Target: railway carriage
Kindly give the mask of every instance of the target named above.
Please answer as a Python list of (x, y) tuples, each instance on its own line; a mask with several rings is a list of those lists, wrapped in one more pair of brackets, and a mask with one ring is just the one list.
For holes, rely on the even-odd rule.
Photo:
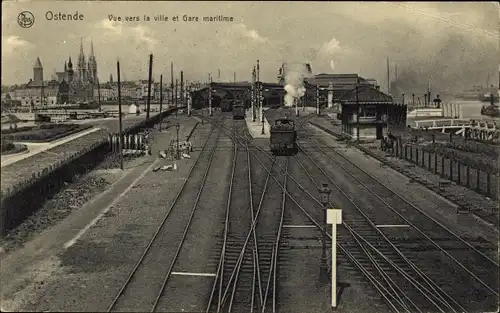
[(297, 133), (295, 127), (295, 121), (288, 119), (277, 119), (274, 125), (271, 126), (270, 133), (270, 149), (273, 155), (293, 155), (298, 152), (297, 139)]

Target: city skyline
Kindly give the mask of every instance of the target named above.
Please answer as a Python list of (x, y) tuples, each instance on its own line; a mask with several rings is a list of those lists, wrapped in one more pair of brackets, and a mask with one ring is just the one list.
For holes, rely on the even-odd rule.
[[(27, 83), (33, 72), (32, 67), (38, 56), (44, 65), (44, 79), (49, 79), (53, 72), (62, 70), (63, 63), (71, 55), (74, 62), (77, 57), (81, 38), (88, 54), (87, 44), (92, 38), (99, 70), (98, 75), (100, 81), (107, 81), (111, 73), (116, 80), (116, 60), (121, 60), (123, 80), (147, 79), (148, 54), (154, 54), (154, 78), (157, 82), (161, 73), (168, 80), (170, 76), (170, 61), (174, 62), (175, 75), (182, 69), (187, 80), (207, 80), (209, 71), (217, 79), (217, 69), (221, 70), (221, 80), (232, 81), (234, 71), (238, 80), (250, 80), (252, 67), (258, 58), (261, 63), (261, 78), (267, 81), (276, 81), (277, 72), (283, 61), (311, 63), (314, 73), (357, 73), (364, 77), (376, 79), (384, 90), (387, 83), (385, 59), (389, 57), (392, 64), (397, 64), (401, 74), (412, 69), (421, 77), (429, 76), (434, 84), (467, 86), (474, 82), (484, 82), (489, 72), (493, 84), (498, 78), (498, 7), (493, 3), (361, 3), (302, 3), (298, 2), (240, 3), (155, 2), (155, 8), (148, 8), (141, 3), (133, 2), (124, 3), (82, 2), (63, 3), (54, 1), (34, 2), (2, 2), (3, 15), (2, 24), (2, 65), (16, 64), (2, 67), (2, 85)], [(114, 22), (109, 20), (109, 15), (125, 17), (138, 16), (142, 21), (146, 15), (152, 18), (162, 15), (170, 17), (179, 14), (181, 21), (155, 22)], [(83, 21), (47, 21), (44, 16), (47, 11), (84, 14)], [(190, 16), (218, 16), (233, 17), (234, 22), (182, 22), (183, 14)], [(34, 13), (36, 23), (30, 28), (21, 28), (17, 23), (17, 15), (24, 10)]]

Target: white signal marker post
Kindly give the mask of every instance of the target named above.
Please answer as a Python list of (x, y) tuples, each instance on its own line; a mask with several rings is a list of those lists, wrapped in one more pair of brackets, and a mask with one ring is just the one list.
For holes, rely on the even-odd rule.
[(337, 225), (342, 223), (342, 210), (338, 209), (327, 209), (327, 223), (332, 225), (332, 245), (331, 249), (332, 257), (331, 276), (332, 282), (331, 280), (332, 288), (332, 307), (335, 308), (337, 307), (337, 279), (336, 254), (336, 245)]

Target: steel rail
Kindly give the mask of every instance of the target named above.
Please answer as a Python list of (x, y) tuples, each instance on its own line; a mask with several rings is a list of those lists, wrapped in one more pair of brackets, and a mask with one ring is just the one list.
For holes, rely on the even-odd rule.
[[(233, 288), (231, 292), (231, 296), (229, 304), (228, 313), (232, 312), (234, 300), (234, 297), (236, 293), (238, 286), (239, 278), (239, 274), (244, 261), (243, 261), (245, 253), (246, 253), (246, 248), (242, 254), (242, 258), (238, 265), (236, 265), (237, 270), (235, 278), (233, 285)], [(256, 267), (258, 263), (258, 259), (256, 263), (254, 257), (252, 264), (253, 269), (254, 273), (256, 271)], [(254, 230), (251, 229), (250, 231), (253, 235), (255, 247), (256, 249), (256, 239)], [(253, 206), (250, 206), (251, 215), (253, 216)], [(252, 205), (252, 195), (250, 192), (250, 202)], [(249, 180), (249, 188), (251, 188), (251, 180)], [(236, 130), (234, 127), (234, 136), (236, 136)], [(252, 285), (252, 290), (254, 290), (256, 285)], [(252, 257), (256, 251), (254, 248), (253, 253)], [(222, 284), (221, 287), (220, 294), (222, 291)], [(251, 311), (253, 311), (253, 307), (252, 306)], [(251, 303), (254, 300), (252, 299)], [(230, 284), (227, 285), (230, 286)], [(249, 161), (248, 159), (247, 162)]]
[(277, 268), (277, 261), (279, 257), (279, 250), (280, 242), (284, 220), (284, 216), (286, 204), (287, 179), (288, 175), (289, 158), (287, 158), (285, 169), (283, 187), (283, 191), (281, 211), (280, 221), (276, 240), (275, 247), (276, 251), (273, 266), (273, 313), (277, 312), (276, 311), (276, 290)]
[[(408, 263), (409, 261), (410, 260), (406, 261), (406, 257), (400, 255), (407, 263), (414, 270), (424, 279), (427, 283), (431, 284), (439, 289), (442, 293), (446, 294), (448, 298), (458, 306), (460, 307), (460, 306), (457, 301), (448, 295), (438, 286), (431, 280), (430, 280), (426, 274), (422, 272), (412, 263)], [(314, 181), (314, 180), (307, 170), (300, 161), (296, 158), (297, 161), (301, 166), (306, 173), (316, 186), (317, 187), (319, 188), (319, 184), (318, 186)], [(386, 238), (384, 234), (377, 229), (379, 228), (375, 228), (379, 234), (381, 234), (383, 238), (387, 241), (390, 241), (390, 239)], [(348, 224), (344, 224), (345, 228), (351, 229)], [(445, 300), (441, 298), (441, 302), (447, 304), (446, 300)], [(364, 240), (367, 240), (362, 237), (362, 236), (358, 234), (358, 236)], [(431, 286), (431, 290), (432, 289), (436, 292), (438, 291), (436, 290)], [(452, 310), (454, 310), (454, 308), (450, 306), (448, 307)], [(384, 256), (382, 256), (391, 262), (389, 259)], [(365, 216), (364, 216), (365, 220), (369, 218)], [(404, 273), (404, 275), (408, 276), (408, 274)], [(369, 223), (372, 228), (374, 227)], [(325, 174), (324, 171), (323, 174)], [(331, 202), (330, 205), (332, 205)], [(355, 231), (354, 232), (357, 234)]]
[[(409, 264), (426, 282), (438, 288), (442, 293), (446, 294), (447, 297), (458, 306), (460, 306), (456, 301), (448, 295), (438, 286), (429, 278), (422, 272), (412, 263)], [(391, 241), (377, 228), (375, 228), (380, 235), (387, 241)], [(402, 253), (399, 253), (399, 250), (394, 246), (391, 244), (393, 247), (403, 259), (407, 259), (406, 258)], [(313, 199), (315, 199), (305, 188), (301, 187), (301, 189), (305, 192)], [(301, 186), (301, 184), (292, 176), (289, 177), (298, 185)], [(440, 302), (446, 302), (443, 298)], [(366, 215), (364, 219), (369, 219)], [(319, 203), (316, 199), (315, 201), (319, 204)], [(435, 289), (431, 286), (431, 289)], [(323, 170), (321, 169), (323, 172), (325, 174)]]
[[(253, 235), (255, 254), (255, 258), (254, 263), (255, 261), (257, 280), (258, 284), (257, 286), (261, 305), (263, 305), (262, 285), (261, 280), (260, 272), (259, 257), (257, 239), (255, 229), (252, 229)], [(252, 222), (255, 218), (254, 214), (255, 216), (254, 209), (255, 211), (253, 200), (253, 193), (251, 173), (251, 161), (250, 150), (247, 143), (246, 147), (247, 157), (248, 178), (249, 186), (249, 190), (250, 202), (251, 214)], [(235, 134), (236, 137), (236, 131)], [(253, 311), (253, 305), (252, 308)]]
[[(412, 266), (413, 262), (408, 259), (392, 242), (384, 233), (377, 228), (373, 222), (368, 216), (353, 200), (319, 165), (313, 160), (311, 156), (302, 150), (304, 153), (323, 174), (339, 191), (353, 206), (365, 219), (375, 231), (381, 235), (384, 239), (396, 252), (418, 275), (426, 281), (424, 277), (425, 274), (416, 266)], [(421, 293), (427, 298), (435, 294), (428, 292), (427, 294)], [(439, 308), (430, 298), (429, 300)], [(345, 222), (343, 222), (344, 225), (349, 225)], [(445, 300), (443, 304), (447, 305)]]
[[(294, 177), (290, 175), (290, 176), (301, 188), (302, 189), (312, 198), (319, 204), (319, 202), (306, 190), (302, 187), (300, 183), (297, 182)], [(255, 157), (258, 159), (261, 164), (265, 167), (262, 162), (258, 157), (254, 156)], [(321, 228), (319, 229), (322, 229), (323, 228), (318, 225), (315, 225)], [(428, 297), (428, 295), (424, 294), (424, 296)], [(261, 150), (262, 151), (258, 146), (257, 149)], [(276, 181), (276, 179), (273, 175), (273, 179), (275, 179)], [(277, 166), (280, 168), (282, 168), (279, 165)], [(440, 307), (436, 305), (436, 307), (437, 307), (439, 308)], [(434, 303), (431, 299), (428, 300), (432, 301)], [(281, 184), (277, 183), (281, 186)], [(406, 276), (409, 277), (409, 275)], [(309, 215), (308, 217), (310, 217)], [(396, 247), (395, 249), (397, 249)], [(446, 302), (445, 303), (446, 305)]]
[[(336, 151), (329, 146), (323, 141), (321, 139), (315, 138), (315, 140), (322, 143), (335, 153), (369, 177), (383, 187), (392, 193), (404, 202), (421, 213), (452, 235), (454, 237), (466, 245), (475, 252), (479, 254), (496, 266), (500, 268), (500, 265), (497, 261), (493, 260), (489, 257), (473, 246), (468, 242), (456, 234), (447, 227), (440, 222), (412, 203), (406, 199), (397, 192), (388, 186), (353, 162), (340, 153)], [(343, 168), (339, 163), (334, 161), (337, 164)], [(305, 136), (313, 137), (309, 135)]]
[[(494, 290), (480, 278), (471, 271), (464, 265), (420, 229), (416, 226), (397, 210), (372, 190), (365, 184), (342, 165), (336, 161), (321, 148), (319, 149), (332, 161), (342, 168), (346, 173), (352, 177), (362, 186), (395, 213), (409, 225), (416, 230), (437, 248), (473, 277), (481, 284), (498, 297), (500, 296), (498, 292)], [(420, 212), (422, 212), (419, 208), (409, 202), (396, 192), (389, 187), (385, 185), (377, 179), (346, 158), (343, 158), (360, 170), (379, 184), (388, 190), (406, 203)], [(449, 232), (454, 236), (460, 239), (464, 243), (478, 253), (498, 266), (495, 262), (449, 230), (445, 226), (439, 225), (445, 230)], [(337, 154), (342, 156), (342, 155), (332, 149)], [(424, 213), (422, 214), (434, 220)], [(321, 142), (320, 140), (316, 139), (317, 141)], [(296, 144), (300, 147), (300, 144)]]
[[(418, 310), (421, 311), (413, 302), (399, 287), (389, 276), (381, 267), (368, 250), (359, 242), (354, 234), (362, 238), (362, 236), (355, 232), (349, 224), (345, 220), (342, 224), (347, 229), (354, 239), (365, 253), (368, 257), (371, 262), (386, 282), (390, 287), (394, 294), (394, 297), (397, 297), (401, 304), (405, 309), (410, 310), (409, 308), (399, 295), (397, 291), (392, 287), (394, 286), (406, 299), (409, 302)], [(315, 186), (319, 189), (319, 186), (314, 179), (307, 169), (303, 165), (297, 157), (296, 160), (301, 166)], [(402, 274), (406, 277), (410, 277), (405, 271), (395, 264), (391, 264), (398, 272)], [(332, 207), (332, 202), (328, 204)], [(319, 168), (317, 164), (314, 165)], [(368, 225), (372, 226), (369, 222)]]
[[(257, 157), (257, 158), (262, 165), (263, 165), (262, 161)], [(266, 169), (269, 173), (269, 169), (268, 171), (266, 167)], [(273, 179), (277, 180), (274, 178), (274, 177), (273, 175)], [(244, 144), (239, 143), (242, 145)], [(372, 280), (371, 280), (372, 282), (374, 281)], [(378, 290), (377, 286), (376, 287)], [(279, 185), (281, 185), (280, 183)], [(265, 166), (264, 165), (264, 167), (265, 167)], [(292, 178), (293, 178), (293, 177), (292, 176)], [(289, 194), (289, 196), (290, 196), (290, 195)], [(306, 214), (307, 214), (307, 213), (306, 212)], [(309, 217), (309, 216), (308, 215), (308, 217)], [(380, 290), (379, 289), (379, 291), (380, 291)]]
[[(381, 294), (394, 311), (399, 312), (392, 302), (388, 299), (386, 294), (389, 293), (384, 286), (380, 285), (380, 284), (364, 267), (349, 251), (339, 244), (336, 244), (339, 248), (358, 268), (367, 278), (375, 287)], [(315, 225), (319, 229), (322, 231), (323, 228), (320, 225), (293, 197), (287, 190), (286, 193), (288, 196)], [(267, 168), (264, 164), (262, 160), (255, 155), (253, 156), (260, 162), (264, 169), (268, 172), (268, 176), (272, 177), (279, 186), (283, 187), (275, 177), (274, 174), (270, 176), (271, 170)], [(327, 235), (331, 240), (331, 235), (327, 233)], [(386, 293), (384, 293), (381, 289), (384, 289)], [(312, 198), (319, 203), (314, 197)], [(236, 138), (232, 140), (236, 142)], [(267, 152), (261, 151), (265, 154)], [(289, 175), (292, 179), (294, 177)], [(241, 142), (240, 145), (244, 145)]]
[[(265, 312), (266, 304), (267, 302), (270, 285), (271, 285), (272, 275), (273, 274), (271, 268), (270, 268), (269, 272), (266, 286), (266, 290), (264, 294), (264, 304), (262, 307), (262, 312)], [(273, 264), (276, 258), (276, 254), (275, 245), (273, 242), (273, 247), (271, 251), (271, 264)]]
[(209, 164), (206, 170), (202, 179), (201, 186), (196, 196), (195, 202), (192, 209), (180, 241), (169, 268), (166, 275), (163, 280), (161, 288), (157, 295), (156, 299), (153, 305), (151, 312), (155, 311), (160, 300), (163, 294), (169, 279), (174, 266), (176, 262), (183, 245), (190, 226), (201, 197), (202, 192), (203, 192), (208, 174), (212, 164), (213, 157), (215, 153), (217, 146), (217, 142), (220, 136), (220, 132), (219, 131), (216, 141), (216, 143), (211, 153), (209, 160)]
[[(250, 312), (252, 313), (254, 310), (255, 295), (256, 277), (256, 267), (254, 264), (253, 268), (252, 279), (252, 290), (251, 301), (251, 305)], [(255, 253), (256, 249), (252, 251), (253, 263), (255, 264), (258, 260)]]
[[(231, 201), (232, 189), (234, 178), (237, 150), (237, 145), (234, 145), (233, 163), (232, 167), (228, 193), (228, 198), (226, 206), (226, 212), (224, 225), (223, 245), (221, 251), (221, 255), (219, 261), (218, 267), (211, 292), (206, 311), (208, 313), (211, 307), (214, 294), (217, 286), (217, 282), (220, 281), (220, 289), (222, 288), (223, 276), (223, 272), (225, 252), (227, 243), (227, 239), (229, 223), (229, 216)], [(220, 306), (221, 298), (219, 293), (217, 312), (220, 312)]]
[[(314, 197), (315, 196), (313, 196), (302, 187), (300, 188), (303, 189), (306, 193), (314, 199), (315, 199), (315, 201), (319, 203)], [(297, 182), (293, 177), (294, 176), (289, 176), (300, 186), (301, 186), (300, 183)], [(424, 296), (428, 297), (425, 293)], [(279, 165), (277, 166), (281, 168)], [(447, 304), (445, 301), (445, 305)], [(432, 301), (431, 299), (428, 300)], [(409, 277), (409, 275), (406, 276)], [(438, 307), (437, 304), (436, 306)], [(397, 249), (396, 247), (395, 249)]]
[[(252, 222), (250, 229), (243, 246), (240, 253), (237, 263), (233, 271), (229, 282), (224, 292), (222, 303), (224, 304), (227, 298), (227, 294), (231, 286), (231, 283), (234, 278), (233, 287), (231, 293), (231, 298), (233, 298), (237, 287), (238, 277), (239, 279), (239, 274), (248, 243), (250, 237), (256, 226), (263, 202), (265, 198), (267, 190), (267, 185), (268, 179), (266, 179), (266, 183), (263, 189), (263, 193), (262, 193), (257, 212), (255, 218)], [(274, 161), (273, 164), (274, 166)]]
[[(407, 312), (409, 312), (409, 308), (407, 306), (401, 298), (396, 290), (394, 290), (393, 284), (397, 288), (400, 293), (404, 293), (400, 289), (388, 276), (388, 275), (376, 261), (369, 252), (357, 239), (352, 232), (350, 232), (353, 238), (368, 258), (377, 271), (382, 277), (394, 294), (391, 294), (395, 300), (399, 302), (402, 307), (406, 309)], [(320, 187), (314, 179), (310, 172), (306, 169), (302, 162), (295, 156), (295, 160), (301, 167), (303, 171), (304, 171), (316, 188)], [(349, 226), (345, 224), (347, 230), (351, 230)], [(332, 207), (332, 202), (328, 204)]]
[[(118, 300), (121, 296), (127, 287), (148, 253), (153, 243), (157, 237), (160, 232), (181, 195), (183, 193), (189, 179), (193, 174), (195, 169), (199, 162), (200, 158), (197, 159), (191, 168), (187, 176), (187, 178), (184, 182), (180, 190), (177, 194), (175, 198), (156, 231), (152, 238), (149, 242), (142, 254), (140, 258), (129, 275), (110, 305), (107, 310), (107, 312), (111, 312)], [(212, 127), (208, 137), (204, 144), (200, 153), (204, 151), (207, 146), (209, 140), (214, 130), (217, 127), (214, 123), (214, 127)]]
[[(244, 254), (250, 237), (254, 229), (257, 222), (260, 211), (262, 207), (263, 201), (265, 197), (269, 180), (270, 175), (268, 172), (263, 188), (263, 190), (256, 214), (255, 218), (252, 222), (250, 230), (247, 235), (243, 246), (241, 250), (237, 261), (235, 267), (232, 272), (229, 280), (223, 294), (222, 300), (221, 307), (223, 306), (226, 300), (229, 289), (231, 289), (231, 284), (235, 278), (235, 275), (238, 275), (240, 266), (241, 266)], [(232, 139), (232, 137), (225, 132), (228, 136)], [(225, 127), (220, 127), (222, 132), (222, 130)], [(271, 165), (274, 166), (274, 161)], [(210, 309), (208, 307), (207, 311)]]
[[(393, 261), (392, 261), (378, 249), (375, 247), (362, 236), (357, 233), (356, 231), (352, 230), (353, 233), (363, 241), (372, 249), (378, 254), (387, 262), (392, 265), (396, 266)], [(455, 304), (459, 309), (458, 311), (450, 305), (443, 299), (445, 305), (448, 305), (449, 308), (455, 312), (465, 312), (466, 310), (457, 302), (438, 286), (435, 287), (439, 288), (442, 293), (446, 295), (449, 299), (450, 300), (455, 303)], [(413, 278), (403, 271), (401, 274), (409, 277), (407, 278), (414, 281), (416, 280)], [(435, 282), (430, 281), (433, 283)]]
[[(219, 298), (218, 311), (219, 313), (221, 308), (222, 302), (222, 297), (223, 285), (223, 281), (221, 280), (220, 284), (219, 293)], [(234, 162), (235, 166), (236, 166), (238, 150), (238, 145), (235, 145), (235, 159), (234, 157), (235, 164)], [(232, 298), (230, 304), (229, 308), (229, 312), (231, 312), (232, 304)], [(233, 124), (234, 135), (236, 135), (236, 129), (234, 126), (234, 121)], [(241, 264), (240, 265), (241, 267)]]

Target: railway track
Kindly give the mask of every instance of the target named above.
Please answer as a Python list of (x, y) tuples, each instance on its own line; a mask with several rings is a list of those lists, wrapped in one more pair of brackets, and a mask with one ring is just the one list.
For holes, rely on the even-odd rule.
[[(350, 222), (355, 224), (356, 229), (348, 225), (344, 225), (350, 236), (344, 238), (350, 238), (349, 249), (342, 249), (342, 245), (339, 245), (342, 251), (348, 258), (368, 279), (383, 296), (394, 311), (441, 311), (445, 312), (452, 311), (468, 311), (457, 300), (457, 294), (449, 295), (450, 287), (447, 291), (439, 286), (456, 287), (445, 279), (438, 284), (430, 278), (419, 268), (422, 264), (417, 255), (412, 261), (405, 255), (411, 247), (402, 252), (403, 248), (397, 246), (389, 240), (385, 234), (379, 231), (369, 216), (365, 214), (364, 218), (353, 217)], [(322, 228), (317, 222), (320, 217), (314, 217), (314, 214), (308, 214), (307, 210), (302, 210), (317, 227)], [(362, 252), (353, 256), (353, 239)], [(390, 244), (384, 248), (379, 248), (380, 237)], [(313, 151), (322, 151), (327, 145), (314, 145)], [(363, 265), (372, 264), (372, 270), (367, 270)], [(437, 244), (438, 249), (442, 252), (442, 248)], [(407, 285), (411, 286), (412, 290), (407, 289)], [(394, 277), (395, 273), (402, 277)], [(400, 285), (406, 287), (401, 289)], [(310, 193), (310, 197), (315, 198)]]
[[(281, 230), (285, 199), (282, 190), (270, 181), (270, 172), (259, 181), (259, 176), (255, 177), (254, 167), (251, 160), (248, 142), (238, 141), (241, 147), (235, 146), (230, 194), (226, 208), (226, 216), (221, 253), (216, 277), (214, 281), (210, 298), (207, 308), (207, 312), (228, 312), (263, 311), (272, 307), (274, 312), (276, 305), (276, 282)], [(233, 138), (242, 137), (242, 127), (233, 127)], [(278, 194), (282, 194), (281, 198), (274, 196)]]
[[(384, 291), (387, 303), (397, 312), (429, 311), (458, 312), (460, 308), (432, 282), (429, 278), (394, 248), (391, 241), (378, 231), (377, 228), (365, 213), (363, 209), (352, 202), (353, 210), (349, 210), (343, 205), (343, 227), (339, 227), (337, 235), (339, 243), (347, 248), (348, 252), (353, 256), (373, 275), (379, 288)], [(307, 174), (311, 182), (315, 187), (319, 189), (318, 178), (322, 177), (334, 184), (328, 174), (323, 171), (321, 167), (312, 160), (301, 160), (298, 156), (296, 160)], [(334, 207), (339, 207), (338, 203), (334, 204), (329, 204)]]
[(166, 213), (157, 230), (134, 267), (129, 274), (106, 311), (155, 311), (160, 301), (170, 286), (167, 284), (172, 275), (172, 271), (183, 245), (194, 215), (200, 201), (202, 201), (201, 196), (217, 145), (221, 135), (221, 131), (214, 131), (215, 127), (212, 127), (209, 135), (198, 158), (192, 167), (184, 184)]
[[(491, 275), (491, 266), (498, 269), (498, 264), (484, 253), (430, 217), (423, 211), (380, 182), (339, 153), (327, 146), (324, 141), (315, 138), (313, 148), (302, 146), (302, 151), (317, 168), (321, 168), (314, 159), (327, 156), (329, 165), (327, 171), (331, 173), (338, 169), (345, 174), (337, 176), (337, 179), (328, 178), (335, 186), (335, 181), (346, 177), (366, 191), (362, 193), (371, 201), (389, 209), (385, 214), (381, 212), (380, 206), (369, 208), (363, 205), (364, 219), (372, 221), (370, 227), (364, 226), (362, 235), (366, 240), (366, 244), (379, 242), (374, 236), (376, 232), (387, 238), (385, 242), (391, 242), (392, 249), (409, 264), (411, 258), (413, 269), (421, 268), (419, 276), (436, 288), (437, 284), (429, 280), (423, 276), (423, 270), (443, 287), (439, 292), (443, 304), (447, 303), (456, 310), (488, 310), (488, 308), (475, 305), (482, 297), (498, 297), (497, 275)], [(436, 269), (436, 265), (424, 261), (421, 256), (424, 251), (437, 251), (442, 254), (433, 259), (449, 258), (453, 268), (441, 268), (440, 270), (454, 270), (453, 276), (461, 276), (456, 280)], [(374, 224), (383, 225), (406, 225), (408, 230), (397, 232), (401, 235), (394, 236), (390, 239)], [(351, 222), (358, 227), (364, 223), (358, 218), (354, 217)], [(349, 198), (348, 192), (340, 191), (345, 197)], [(346, 215), (346, 220), (350, 220), (349, 213), (344, 211)], [(419, 301), (419, 306), (424, 306), (425, 302)], [(350, 199), (353, 205), (357, 206), (354, 199)], [(322, 169), (323, 174), (328, 177), (326, 171)], [(342, 190), (340, 186), (336, 185), (337, 189)], [(387, 254), (390, 250), (381, 251)], [(309, 155), (319, 155), (314, 158)], [(472, 286), (474, 295), (470, 292)], [(336, 164), (334, 168), (329, 164)], [(463, 288), (456, 288), (462, 284)], [(410, 238), (418, 240), (405, 240)]]
[[(385, 286), (377, 286), (381, 284), (377, 282), (377, 277), (373, 276), (351, 253), (339, 245), (340, 249), (344, 252), (349, 260), (359, 268), (362, 272), (376, 287), (386, 298), (389, 292), (383, 290)], [(310, 225), (313, 224), (321, 230), (321, 227), (316, 218), (315, 218), (310, 214), (292, 197), (286, 190), (285, 192), (295, 204), (304, 214), (308, 218)], [(286, 187), (274, 176), (276, 175), (271, 175), (272, 169), (267, 168), (264, 163), (261, 159), (254, 155), (254, 156), (265, 169), (269, 175), (281, 188)], [(280, 275), (275, 274), (273, 280), (275, 290), (280, 289), (276, 282), (279, 276)], [(273, 300), (273, 311), (276, 310), (277, 300)], [(268, 157), (272, 158), (271, 156), (262, 150), (259, 150)], [(235, 141), (240, 141), (240, 144), (245, 145), (241, 143), (241, 138), (235, 138)], [(278, 294), (274, 290), (274, 299), (276, 299)], [(277, 251), (276, 255), (280, 255), (281, 251)], [(294, 180), (300, 187), (300, 184), (294, 179)], [(289, 244), (289, 242), (285, 242), (285, 246)], [(281, 219), (282, 223), (281, 225), (283, 226), (283, 219)], [(396, 307), (394, 311), (399, 311)], [(289, 174), (286, 174), (286, 177), (289, 177)], [(262, 310), (265, 311), (265, 305)], [(282, 171), (284, 169), (281, 166)], [(250, 237), (249, 234), (247, 240)], [(272, 262), (275, 263), (274, 259)], [(391, 302), (390, 299), (387, 301)], [(263, 301), (267, 304), (265, 300)], [(280, 167), (278, 164), (277, 167)], [(315, 198), (309, 194), (310, 196)]]

